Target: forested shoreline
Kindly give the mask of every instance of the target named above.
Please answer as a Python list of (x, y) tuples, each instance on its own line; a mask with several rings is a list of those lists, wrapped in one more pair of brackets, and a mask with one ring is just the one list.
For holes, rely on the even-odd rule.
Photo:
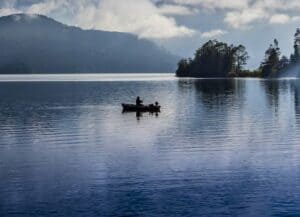
[(276, 38), (269, 46), (265, 52), (265, 56), (260, 65), (256, 70), (247, 70), (245, 67), (249, 58), (250, 58), (245, 46), (241, 45), (230, 45), (224, 42), (220, 42), (216, 40), (211, 40), (202, 45), (195, 53), (194, 58), (183, 59), (179, 61), (177, 70), (176, 71), (176, 76), (181, 77), (201, 77), (205, 78), (222, 77), (252, 77), (275, 78), (294, 68), (300, 64), (300, 27), (294, 35), (294, 51), (289, 58), (281, 54), (278, 40)]

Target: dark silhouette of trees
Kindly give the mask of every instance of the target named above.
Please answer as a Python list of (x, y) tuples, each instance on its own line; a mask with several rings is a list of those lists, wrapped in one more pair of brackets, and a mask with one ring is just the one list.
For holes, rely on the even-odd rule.
[(298, 75), (299, 75), (300, 57), (300, 29), (299, 27), (296, 31), (296, 32), (294, 35), (294, 52), (290, 55), (290, 59), (284, 56), (280, 59), (279, 66), (279, 72), (278, 74), (282, 76), (291, 75), (291, 71), (293, 74), (293, 76)]
[(273, 77), (284, 76), (286, 72), (297, 69), (300, 65), (300, 29), (299, 27), (294, 35), (294, 51), (289, 58), (285, 56), (281, 56), (281, 52), (279, 47), (279, 43), (277, 39), (275, 39), (265, 52), (265, 57), (257, 70), (247, 70), (243, 68), (247, 63), (249, 56), (244, 45), (233, 46), (216, 40), (211, 40), (205, 43), (202, 47), (197, 50), (193, 59), (182, 59), (178, 64), (178, 68), (176, 72), (177, 76), (182, 77), (226, 77), (230, 76), (237, 77), (263, 77), (268, 78)]
[(265, 77), (275, 77), (278, 75), (280, 68), (280, 51), (279, 44), (277, 39), (274, 39), (273, 45), (272, 43), (266, 51), (265, 54), (265, 58), (260, 67), (261, 68), (262, 76)]
[(185, 59), (181, 60), (178, 64), (178, 68), (176, 72), (177, 76), (182, 77), (189, 77), (187, 76), (196, 77), (227, 77), (233, 74), (239, 73), (243, 68), (244, 65), (246, 64), (249, 57), (245, 47), (242, 45), (236, 46), (214, 40), (209, 40), (211, 41), (206, 42), (202, 47), (197, 50), (195, 54), (194, 59)]
[(288, 68), (290, 64), (290, 60), (285, 56), (282, 56), (279, 62), (278, 68), (280, 73), (282, 71), (283, 71)]
[(280, 57), (281, 53), (280, 54), (280, 49), (278, 45), (279, 44), (277, 40), (275, 39), (273, 44), (271, 44), (267, 51), (265, 53), (265, 59), (261, 64), (260, 68), (262, 76), (265, 77), (277, 77), (281, 75), (285, 76), (284, 75), (284, 73), (290, 70), (293, 70), (296, 65), (297, 67), (300, 63), (300, 29), (299, 27), (294, 35), (294, 50), (293, 55), (292, 53), (289, 60), (286, 56), (284, 56)]
[(245, 46), (241, 45), (237, 46), (239, 47), (233, 48), (235, 49), (234, 53), (235, 65), (236, 67), (235, 72), (238, 74), (242, 73), (243, 69), (243, 67), (247, 64), (247, 60), (249, 59), (248, 51), (247, 53)]
[(300, 29), (299, 27), (296, 31), (295, 35), (294, 36), (294, 52), (291, 56), (290, 60), (291, 64), (296, 64), (300, 62)]
[(191, 60), (189, 59), (184, 59), (180, 60), (178, 64), (178, 68), (176, 73), (178, 77), (186, 77), (190, 76)]

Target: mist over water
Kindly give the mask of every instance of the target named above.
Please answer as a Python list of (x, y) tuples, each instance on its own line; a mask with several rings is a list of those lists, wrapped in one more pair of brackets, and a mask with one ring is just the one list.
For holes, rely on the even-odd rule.
[(280, 75), (281, 79), (282, 77), (285, 78), (283, 77), (288, 78), (299, 78), (300, 76), (300, 65), (298, 65), (290, 67), (287, 71), (281, 73)]
[[(0, 90), (0, 216), (219, 216), (223, 215), (236, 216), (293, 216), (300, 213), (300, 167), (300, 79), (273, 80), (245, 79), (222, 80), (214, 79), (163, 79), (124, 81), (117, 80), (90, 82), (1, 82)], [(158, 100), (162, 106), (162, 112), (157, 116), (145, 113), (138, 120), (135, 113), (121, 114), (121, 102), (133, 102), (137, 95), (141, 96), (147, 104)]]
[(103, 81), (101, 82), (108, 81), (153, 81), (158, 80), (156, 81), (169, 80), (176, 80), (175, 75), (170, 73), (143, 73), (139, 74), (135, 73), (113, 73), (115, 74), (107, 73), (100, 73), (96, 74), (29, 74), (31, 75), (25, 74), (6, 74), (0, 75), (0, 82), (90, 82)]

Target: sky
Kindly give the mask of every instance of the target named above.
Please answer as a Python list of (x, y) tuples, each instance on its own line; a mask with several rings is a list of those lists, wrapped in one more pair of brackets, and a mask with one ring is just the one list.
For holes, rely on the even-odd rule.
[(300, 27), (300, 0), (0, 0), (0, 16), (4, 16), (17, 13), (25, 13), (46, 15), (66, 24), (80, 27), (84, 29), (95, 29), (111, 31), (128, 32), (136, 35), (140, 38), (148, 39), (167, 49), (171, 52), (182, 57), (192, 57), (195, 50), (210, 39), (216, 39), (230, 43), (245, 45), (250, 55), (248, 68), (257, 68), (264, 56), (264, 52), (272, 42), (274, 38), (278, 39), (283, 54), (289, 56), (293, 48), (293, 36), (297, 27)]

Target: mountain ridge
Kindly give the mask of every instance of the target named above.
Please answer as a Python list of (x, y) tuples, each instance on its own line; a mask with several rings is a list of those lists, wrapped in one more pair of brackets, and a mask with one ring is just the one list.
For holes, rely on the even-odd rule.
[(140, 39), (131, 33), (111, 32), (99, 30), (84, 30), (78, 27), (70, 26), (66, 25), (46, 16), (40, 15), (18, 14), (0, 17), (0, 74), (27, 73), (118, 73), (141, 72), (145, 73), (154, 72), (172, 72), (175, 70), (178, 57), (157, 46), (152, 42), (144, 39)]

